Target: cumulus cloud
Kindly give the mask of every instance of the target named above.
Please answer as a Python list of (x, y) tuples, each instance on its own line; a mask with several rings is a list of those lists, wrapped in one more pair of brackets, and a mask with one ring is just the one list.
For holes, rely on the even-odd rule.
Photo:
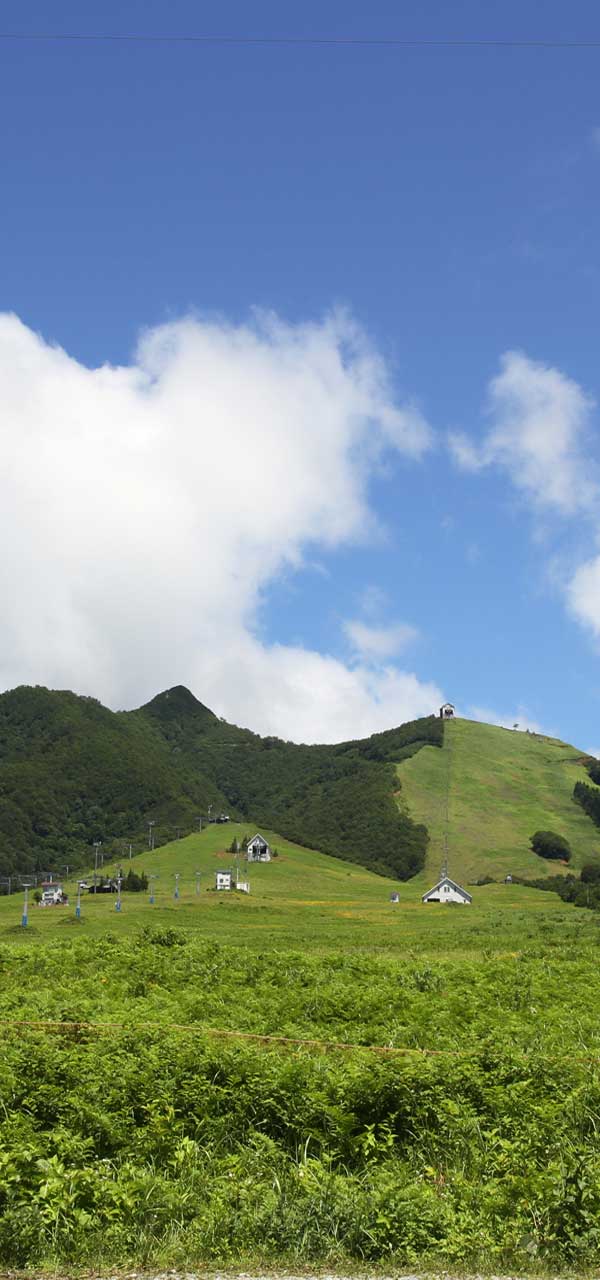
[(569, 609), (573, 616), (596, 636), (600, 638), (600, 554), (580, 565), (566, 586), (566, 596)]
[(582, 511), (593, 511), (600, 497), (600, 483), (596, 469), (592, 466), (585, 446), (589, 438), (591, 412), (595, 403), (578, 384), (559, 370), (532, 360), (522, 353), (509, 352), (502, 358), (500, 374), (490, 382), (488, 404), (491, 427), (480, 444), (461, 433), (452, 433), (448, 442), (456, 463), (466, 470), (478, 470), (495, 464), (507, 472), (515, 486), (526, 493), (538, 506), (552, 508), (566, 517)]
[(183, 682), (219, 713), (288, 738), (327, 739), (365, 733), (430, 710), (440, 699), (439, 690), (393, 668), (349, 667), (327, 655), (260, 642), (255, 631), (261, 599), (272, 580), (320, 551), (369, 537), (376, 525), (367, 500), (369, 476), (390, 451), (417, 460), (430, 445), (430, 430), (417, 408), (396, 405), (385, 364), (349, 315), (338, 313), (319, 323), (292, 326), (269, 314), (242, 326), (191, 317), (147, 331), (130, 366), (88, 369), (8, 315), (0, 316), (0, 403), (3, 439), (0, 467), (3, 626), (0, 653), (0, 684), (43, 683), (94, 694), (113, 706), (132, 706), (173, 683)]
[[(513, 485), (530, 499), (534, 509), (556, 513), (564, 520), (585, 520), (590, 535), (600, 541), (600, 475), (596, 458), (597, 442), (592, 435), (593, 400), (579, 385), (558, 369), (533, 361), (521, 353), (510, 352), (503, 357), (501, 372), (489, 385), (488, 404), (491, 426), (480, 443), (458, 432), (449, 437), (449, 447), (457, 464), (464, 470), (476, 471), (494, 465), (507, 472)], [(574, 571), (564, 575), (560, 584), (568, 610), (578, 622), (600, 638), (600, 558), (600, 554), (591, 557)]]
[(343, 628), (355, 656), (366, 662), (377, 662), (398, 655), (414, 642), (418, 634), (417, 630), (408, 624), (398, 623), (377, 626), (368, 624), (360, 620), (346, 620)]

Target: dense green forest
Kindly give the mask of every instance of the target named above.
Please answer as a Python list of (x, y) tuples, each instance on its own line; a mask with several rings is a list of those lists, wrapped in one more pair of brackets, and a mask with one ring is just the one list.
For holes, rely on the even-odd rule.
[[(600, 789), (596, 786), (591, 786), (582, 782), (576, 782), (573, 793), (574, 798), (597, 826), (600, 826)], [(594, 760), (588, 766), (588, 771), (594, 781), (600, 780), (600, 764)]]
[(397, 802), (394, 764), (427, 744), (442, 745), (442, 722), (431, 716), (361, 740), (330, 746), (304, 746), (258, 735), (222, 721), (181, 686), (165, 692), (137, 711), (113, 713), (94, 699), (26, 685), (0, 696), (0, 877), (89, 865), (93, 841), (102, 841), (102, 851), (111, 855), (131, 841), (141, 849), (152, 820), (157, 844), (193, 828), (199, 818), (224, 812), (272, 827), (296, 841), (404, 880), (422, 868), (427, 841), (427, 829), (411, 821)]

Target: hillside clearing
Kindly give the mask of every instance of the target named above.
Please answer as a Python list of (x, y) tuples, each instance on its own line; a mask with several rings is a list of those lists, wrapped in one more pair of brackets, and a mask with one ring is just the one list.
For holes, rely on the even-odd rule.
[[(580, 751), (560, 741), (457, 718), (445, 723), (443, 750), (423, 747), (418, 754), (397, 766), (401, 789), (399, 800), (415, 820), (426, 824), (430, 836), (425, 869), (413, 883), (423, 885), (437, 878), (445, 856), (446, 804), (449, 783), (448, 834), (449, 869), (453, 878), (469, 883), (486, 874), (502, 880), (507, 874), (536, 877), (568, 870), (578, 871), (584, 863), (600, 861), (600, 833), (572, 798), (575, 781), (590, 782)], [(574, 854), (568, 867), (536, 857), (530, 847), (530, 836), (538, 829), (550, 829), (567, 838)]]

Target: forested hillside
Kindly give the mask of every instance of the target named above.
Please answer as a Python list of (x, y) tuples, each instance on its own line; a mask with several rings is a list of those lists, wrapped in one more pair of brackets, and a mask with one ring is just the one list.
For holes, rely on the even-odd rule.
[(294, 840), (404, 880), (423, 867), (427, 830), (400, 810), (395, 797), (398, 785), (394, 765), (426, 744), (442, 745), (442, 724), (432, 716), (359, 741), (330, 746), (303, 746), (257, 735), (220, 720), (181, 686), (164, 692), (138, 711), (114, 713), (93, 699), (36, 687), (21, 687), (0, 696), (0, 875), (88, 865), (92, 843), (99, 840), (107, 854), (131, 840), (140, 848), (152, 820), (157, 843), (172, 838), (178, 829), (190, 831), (200, 815), (225, 811), (238, 818), (268, 825)]

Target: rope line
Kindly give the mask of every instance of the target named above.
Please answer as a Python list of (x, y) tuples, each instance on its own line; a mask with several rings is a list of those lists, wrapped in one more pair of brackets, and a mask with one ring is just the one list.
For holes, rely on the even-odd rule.
[(240, 1038), (262, 1043), (298, 1046), (346, 1051), (361, 1051), (381, 1053), (412, 1054), (433, 1056), (446, 1055), (460, 1055), (477, 1052), (477, 1048), (458, 1050), (368, 1045), (319, 1039), (307, 1039), (210, 1027), (199, 1024), (185, 1024), (146, 1022), (142, 1023), (100, 1023), (83, 1021), (0, 1019), (0, 1027), (27, 1028), (52, 1031), (75, 1030), (87, 1030), (100, 1033), (118, 1031), (132, 1031), (147, 1030), (168, 1031), (228, 1038)]
[[(370, 1045), (319, 1039), (307, 1039), (211, 1027), (198, 1024), (184, 1024), (151, 1022), (135, 1023), (10, 1019), (0, 1019), (0, 1028), (21, 1028), (59, 1032), (67, 1030), (105, 1033), (147, 1030), (168, 1031), (225, 1038), (249, 1040), (258, 1043), (279, 1046), (297, 1046), (347, 1052), (363, 1052), (390, 1055), (426, 1057), (462, 1057), (476, 1055), (482, 1051), (479, 1046), (458, 1049), (419, 1047)], [(600, 1064), (600, 1054), (544, 1054), (546, 1060), (558, 1062), (565, 1061)], [(515, 1050), (515, 1056), (530, 1059), (531, 1055), (523, 1049)]]

